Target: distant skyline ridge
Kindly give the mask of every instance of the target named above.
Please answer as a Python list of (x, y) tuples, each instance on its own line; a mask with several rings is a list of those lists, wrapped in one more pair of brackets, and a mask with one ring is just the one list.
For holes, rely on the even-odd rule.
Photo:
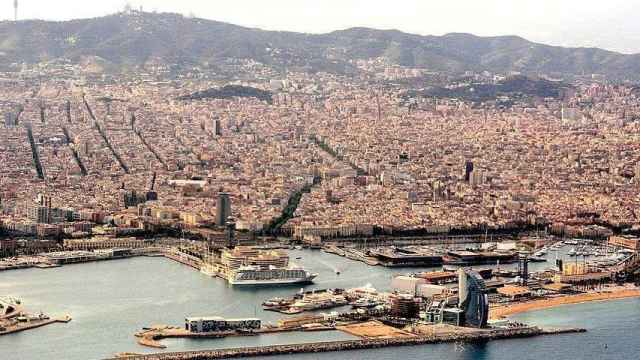
[(0, 66), (24, 62), (33, 63), (64, 58), (83, 64), (92, 63), (107, 71), (118, 71), (130, 69), (152, 62), (178, 65), (186, 69), (196, 65), (214, 68), (224, 59), (251, 59), (280, 70), (326, 72), (341, 74), (354, 74), (359, 72), (355, 61), (383, 57), (391, 64), (437, 72), (459, 74), (468, 71), (480, 72), (485, 70), (503, 74), (516, 72), (528, 75), (546, 75), (556, 78), (595, 74), (602, 74), (613, 80), (640, 80), (640, 54), (627, 55), (595, 48), (566, 48), (535, 43), (518, 36), (481, 37), (466, 33), (451, 33), (441, 36), (424, 36), (392, 30), (358, 27), (323, 34), (271, 31), (198, 18), (186, 17), (176, 13), (122, 12), (108, 16), (60, 22), (40, 21), (0, 21)]
[[(171, 12), (268, 30), (301, 32), (318, 34), (355, 27), (367, 27), (379, 29), (396, 29), (409, 33), (424, 35), (443, 35), (447, 33), (470, 33), (480, 36), (499, 36), (516, 35), (534, 41), (552, 45), (574, 47), (596, 47), (628, 54), (640, 52), (640, 23), (634, 19), (640, 8), (640, 1), (610, 0), (606, 2), (587, 0), (572, 0), (562, 1), (546, 0), (513, 2), (497, 0), (452, 0), (441, 2), (417, 0), (397, 0), (393, 2), (373, 0), (325, 0), (318, 2), (291, 0), (280, 0), (268, 2), (256, 0), (215, 1), (183, 0), (161, 0), (103, 1), (89, 4), (81, 0), (61, 0), (54, 2), (46, 0), (20, 0), (19, 19), (65, 20), (98, 17), (122, 11), (127, 3), (134, 9), (142, 8), (146, 11)], [(0, 3), (0, 20), (13, 20), (14, 13), (13, 0), (5, 0)]]

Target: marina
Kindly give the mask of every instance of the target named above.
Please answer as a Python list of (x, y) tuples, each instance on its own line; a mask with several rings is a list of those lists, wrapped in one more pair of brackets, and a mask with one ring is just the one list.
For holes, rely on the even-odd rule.
[(291, 297), (270, 299), (262, 303), (263, 310), (279, 312), (285, 314), (297, 314), (306, 311), (321, 310), (330, 309), (347, 305), (349, 301), (343, 289), (324, 289), (304, 291), (302, 290)]
[(323, 251), (345, 257), (349, 259), (363, 262), (371, 266), (380, 265), (386, 267), (435, 267), (444, 265), (457, 266), (467, 266), (502, 263), (509, 264), (517, 261), (517, 253), (513, 251), (489, 251), (479, 248), (464, 247), (457, 249), (446, 249), (441, 246), (412, 245), (404, 246), (391, 246), (367, 248), (355, 248), (331, 244), (324, 247)]

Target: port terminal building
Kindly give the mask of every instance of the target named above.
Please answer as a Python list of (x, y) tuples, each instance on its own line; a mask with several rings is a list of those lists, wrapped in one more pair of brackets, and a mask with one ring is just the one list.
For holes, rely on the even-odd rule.
[(226, 331), (248, 331), (260, 329), (261, 325), (261, 320), (256, 318), (238, 319), (225, 319), (221, 317), (189, 317), (185, 319), (185, 329), (193, 333), (221, 332)]

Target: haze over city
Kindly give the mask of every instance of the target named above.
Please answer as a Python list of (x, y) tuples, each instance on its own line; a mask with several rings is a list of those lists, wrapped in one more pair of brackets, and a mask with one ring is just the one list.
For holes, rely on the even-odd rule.
[[(441, 35), (452, 32), (464, 32), (482, 36), (517, 35), (533, 41), (562, 46), (583, 47), (597, 47), (625, 53), (640, 53), (640, 23), (635, 19), (640, 3), (636, 1), (614, 0), (605, 2), (594, 0), (571, 0), (565, 1), (543, 0), (508, 1), (496, 0), (479, 1), (467, 0), (439, 1), (405, 0), (395, 1), (391, 4), (384, 0), (337, 0), (315, 1), (280, 0), (266, 2), (258, 0), (215, 1), (186, 0), (178, 2), (171, 0), (141, 0), (125, 2), (120, 0), (95, 1), (89, 7), (83, 0), (64, 0), (53, 2), (42, 0), (20, 0), (19, 19), (66, 20), (101, 16), (119, 11), (128, 3), (135, 8), (141, 7), (147, 11), (172, 12), (269, 30), (321, 33), (353, 27), (363, 26), (381, 29), (397, 29), (405, 32), (426, 35)], [(8, 20), (13, 18), (12, 0), (4, 0), (0, 5), (0, 19)]]

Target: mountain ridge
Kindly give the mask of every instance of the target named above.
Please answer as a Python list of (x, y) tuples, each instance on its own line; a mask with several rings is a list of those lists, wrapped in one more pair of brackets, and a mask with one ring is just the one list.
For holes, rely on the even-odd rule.
[(498, 73), (516, 71), (528, 74), (541, 74), (568, 76), (597, 73), (616, 79), (640, 79), (640, 54), (623, 54), (597, 48), (569, 48), (535, 43), (515, 35), (483, 37), (467, 33), (449, 33), (441, 36), (409, 34), (396, 29), (382, 30), (364, 27), (356, 27), (319, 34), (264, 30), (205, 19), (187, 17), (171, 13), (136, 13), (130, 14), (120, 13), (94, 18), (63, 21), (28, 20), (0, 22), (0, 64), (29, 63), (66, 58), (78, 63), (83, 57), (97, 56), (118, 66), (139, 66), (152, 59), (159, 59), (168, 63), (202, 64), (232, 58), (247, 58), (280, 68), (301, 67), (315, 71), (354, 72), (353, 60), (385, 57), (395, 64), (453, 73), (487, 70)]

